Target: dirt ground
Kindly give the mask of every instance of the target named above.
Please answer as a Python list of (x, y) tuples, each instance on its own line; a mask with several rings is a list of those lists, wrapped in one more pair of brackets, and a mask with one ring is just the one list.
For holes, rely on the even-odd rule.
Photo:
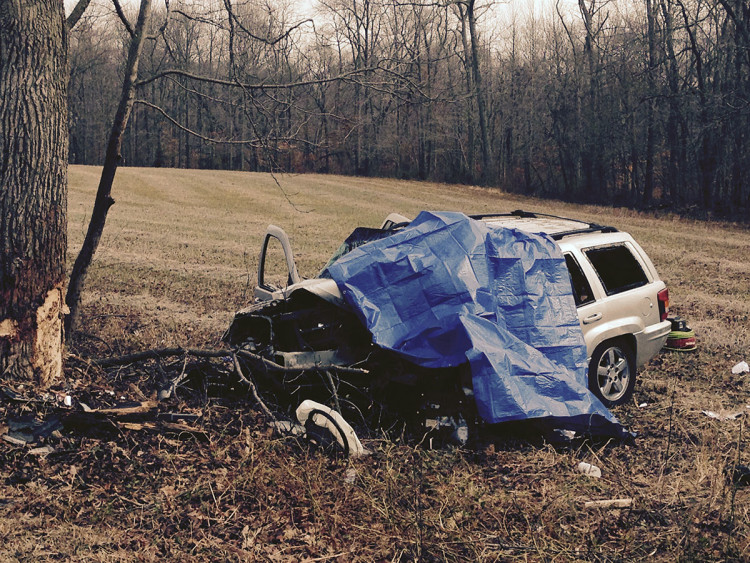
[[(750, 373), (733, 374), (731, 368), (741, 360), (750, 361), (750, 269), (747, 261), (750, 231), (738, 225), (688, 220), (661, 212), (646, 214), (522, 198), (480, 188), (325, 176), (283, 176), (222, 172), (123, 168), (119, 171), (110, 218), (86, 288), (81, 331), (70, 346), (65, 379), (44, 392), (0, 379), (0, 427), (33, 419), (55, 423), (56, 431), (28, 446), (0, 440), (0, 561), (750, 561), (750, 488), (733, 480), (733, 467), (750, 464), (747, 448), (750, 414)], [(670, 289), (673, 312), (687, 319), (699, 339), (694, 353), (663, 352), (641, 371), (633, 402), (613, 412), (637, 437), (632, 444), (584, 441), (556, 445), (517, 431), (484, 433), (468, 448), (429, 448), (426, 442), (373, 432), (362, 436), (372, 455), (350, 460), (313, 449), (304, 439), (274, 435), (248, 390), (232, 376), (233, 366), (227, 357), (202, 358), (180, 355), (103, 367), (93, 361), (149, 349), (179, 347), (215, 350), (233, 312), (250, 300), (261, 236), (270, 222), (289, 231), (302, 276), (313, 276), (355, 225), (376, 226), (391, 211), (413, 216), (421, 209), (499, 212), (522, 208), (606, 223), (631, 232), (649, 254)], [(96, 167), (70, 168), (70, 263), (81, 243), (98, 178)], [(158, 389), (182, 373), (186, 380), (169, 399), (156, 403)], [(586, 501), (632, 498), (628, 508), (586, 507)], [(601, 467), (600, 480), (577, 472), (581, 460)], [(126, 402), (135, 412), (114, 414), (105, 409)]]

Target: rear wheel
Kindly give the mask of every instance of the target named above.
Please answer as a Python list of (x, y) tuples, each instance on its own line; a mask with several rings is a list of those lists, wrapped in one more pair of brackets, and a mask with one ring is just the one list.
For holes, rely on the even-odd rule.
[(602, 402), (605, 406), (610, 407), (621, 405), (629, 401), (633, 393), (636, 377), (635, 354), (630, 345), (624, 340), (615, 339), (607, 341), (597, 346), (592, 355), (589, 367), (589, 388)]

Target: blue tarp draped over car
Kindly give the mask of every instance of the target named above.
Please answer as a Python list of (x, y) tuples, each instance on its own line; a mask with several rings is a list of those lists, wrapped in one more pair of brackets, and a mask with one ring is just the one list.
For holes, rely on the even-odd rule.
[(624, 436), (623, 428), (587, 387), (587, 354), (564, 259), (555, 243), (547, 236), (491, 226), (456, 212), (422, 212), (409, 226), (387, 238), (370, 242), (352, 250), (327, 268), (327, 274), (336, 281), (348, 304), (359, 314), (378, 346), (397, 352), (406, 359), (423, 367), (454, 367), (469, 361), (478, 413), (488, 423), (536, 419), (553, 427), (595, 434)]

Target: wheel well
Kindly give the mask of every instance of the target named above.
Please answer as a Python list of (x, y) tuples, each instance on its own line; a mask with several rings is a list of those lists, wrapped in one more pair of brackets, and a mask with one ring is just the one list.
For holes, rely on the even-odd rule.
[(619, 336), (608, 338), (599, 343), (596, 348), (608, 343), (620, 342), (627, 346), (634, 356), (634, 358), (637, 357), (637, 342), (635, 336), (631, 334), (624, 334)]

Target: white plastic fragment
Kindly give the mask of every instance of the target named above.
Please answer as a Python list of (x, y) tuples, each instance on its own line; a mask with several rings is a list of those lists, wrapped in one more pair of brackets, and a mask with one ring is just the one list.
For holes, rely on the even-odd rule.
[(357, 476), (357, 472), (356, 469), (352, 468), (348, 468), (345, 473), (344, 480), (345, 483), (350, 485), (354, 484)]
[(744, 414), (742, 410), (734, 413), (724, 415), (713, 411), (704, 410), (700, 412), (710, 418), (712, 418), (721, 421), (731, 420), (735, 420)]
[[(296, 416), (300, 423), (304, 426), (310, 416), (312, 416), (312, 420), (315, 425), (325, 428), (334, 436), (339, 444), (345, 449), (348, 445), (349, 456), (360, 456), (369, 453), (362, 445), (353, 429), (344, 419), (339, 413), (324, 405), (308, 399), (302, 402), (298, 407), (296, 411)], [(329, 415), (340, 428), (343, 433), (343, 435), (329, 419)], [(321, 415), (312, 411), (320, 411), (327, 414), (328, 416)]]
[(580, 462), (577, 468), (579, 472), (593, 478), (601, 478), (602, 474), (600, 468), (592, 464), (585, 462)]
[(746, 361), (742, 361), (733, 366), (731, 370), (732, 374), (739, 374), (745, 372), (750, 372), (750, 366)]
[(299, 436), (303, 435), (305, 431), (303, 427), (300, 425), (287, 420), (281, 420), (277, 421), (273, 421), (268, 425), (280, 434), (285, 435)]
[(576, 435), (576, 432), (572, 430), (562, 429), (555, 429), (555, 433), (562, 439), (570, 441), (571, 440), (575, 439)]
[(638, 405), (639, 408), (644, 408), (648, 406), (648, 402), (643, 402)]

